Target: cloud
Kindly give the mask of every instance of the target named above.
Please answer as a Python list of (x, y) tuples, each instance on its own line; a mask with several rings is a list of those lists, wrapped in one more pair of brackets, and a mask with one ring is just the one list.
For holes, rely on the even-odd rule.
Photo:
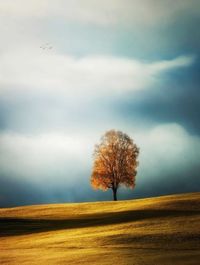
[(32, 18), (34, 17), (38, 18), (61, 17), (67, 21), (86, 23), (91, 23), (102, 26), (114, 25), (129, 26), (135, 26), (135, 27), (143, 25), (149, 26), (156, 25), (161, 22), (164, 23), (171, 20), (181, 12), (182, 13), (188, 12), (192, 14), (199, 14), (200, 5), (198, 0), (193, 0), (189, 1), (185, 0), (167, 1), (162, 0), (158, 2), (154, 0), (145, 0), (141, 2), (129, 0), (122, 1), (120, 0), (110, 0), (109, 2), (105, 0), (99, 1), (85, 0), (84, 5), (82, 0), (75, 1), (71, 0), (66, 1), (62, 0), (55, 1), (49, 0), (36, 0), (27, 2), (26, 0), (9, 0), (5, 1), (1, 1), (0, 6), (1, 14), (7, 16)]
[(43, 186), (41, 191), (41, 186), (33, 184), (32, 180), (30, 179), (24, 180), (26, 179), (15, 179), (17, 178), (9, 175), (7, 175), (7, 176), (0, 173), (0, 207), (7, 207), (23, 205), (28, 204), (32, 204), (49, 203), (49, 199), (47, 194), (45, 194), (44, 190)]
[(164, 185), (161, 190), (165, 190), (164, 186), (171, 187), (171, 191), (173, 192), (173, 184), (175, 188), (178, 182), (180, 185), (179, 190), (185, 186), (191, 187), (189, 186), (192, 185), (194, 189), (197, 181), (197, 175), (199, 168), (200, 146), (200, 140), (199, 136), (191, 136), (181, 125), (174, 123), (170, 123), (159, 125), (148, 131), (136, 135), (135, 138), (141, 150), (140, 155), (140, 166), (138, 182), (141, 177), (141, 185), (148, 186), (148, 185), (152, 186), (156, 185), (160, 186)]
[(145, 62), (133, 59), (109, 56), (86, 56), (81, 58), (77, 58), (69, 55), (60, 55), (55, 52), (43, 51), (35, 49), (31, 50), (23, 50), (16, 52), (9, 52), (5, 53), (1, 56), (0, 69), (0, 79), (1, 93), (10, 89), (14, 92), (20, 91), (25, 92), (29, 91), (41, 93), (46, 92), (55, 94), (60, 93), (68, 97), (75, 96), (77, 99), (79, 95), (82, 97), (105, 95), (116, 93), (123, 93), (130, 90), (140, 90), (155, 84), (159, 79), (159, 75), (174, 68), (189, 67), (194, 61), (194, 56), (183, 56), (168, 60), (153, 62)]
[[(87, 192), (89, 198), (91, 194), (88, 179), (90, 173), (93, 145), (98, 141), (97, 137), (110, 127), (126, 131), (135, 138), (141, 149), (140, 168), (135, 192), (140, 196), (149, 194), (148, 188), (165, 192), (170, 187), (169, 191), (179, 191), (177, 183), (182, 183), (187, 191), (193, 189), (197, 180), (199, 138), (189, 134), (184, 128), (191, 129), (191, 123), (198, 127), (199, 75), (197, 57), (199, 52), (198, 33), (193, 31), (194, 26), (198, 24), (200, 13), (200, 2), (196, 0), (165, 1), (147, 0), (142, 1), (124, 0), (97, 1), (89, 0), (82, 1), (62, 0), (32, 0), (0, 1), (1, 30), (0, 57), (0, 168), (0, 187), (15, 186), (18, 191), (12, 201), (17, 201), (19, 194), (23, 193), (20, 187), (26, 190), (20, 204), (31, 191), (31, 185), (34, 192), (41, 186), (46, 197), (70, 200), (83, 200)], [(81, 188), (87, 187), (84, 193), (76, 194), (76, 183), (82, 179)], [(48, 42), (54, 46), (52, 50), (43, 50), (39, 47)], [(8, 201), (12, 191), (8, 188), (4, 199)], [(100, 192), (96, 198), (105, 198)]]
[(171, 60), (164, 60), (160, 62), (151, 63), (150, 68), (153, 71), (151, 72), (157, 71), (158, 73), (162, 71), (166, 71), (171, 70), (182, 67), (187, 67), (193, 64), (195, 60), (195, 56), (180, 56)]
[[(97, 140), (96, 138), (97, 132), (93, 131), (89, 134), (81, 134), (71, 135), (67, 133), (54, 132), (46, 134), (24, 135), (20, 134), (0, 133), (0, 143), (1, 147), (0, 158), (1, 175), (8, 176), (7, 181), (23, 183), (27, 183), (31, 181), (33, 188), (40, 187), (39, 192), (43, 192), (44, 198), (50, 198), (57, 201), (70, 200), (76, 201), (108, 198), (102, 193), (95, 194), (89, 187), (89, 180), (92, 164), (92, 156), (94, 145)], [(133, 129), (128, 132), (133, 138), (140, 149), (140, 154), (139, 158), (140, 164), (137, 179), (137, 185), (133, 194), (141, 196), (147, 196), (152, 194), (163, 194), (169, 192), (190, 191), (195, 190), (199, 181), (197, 175), (199, 171), (200, 139), (198, 136), (193, 136), (188, 134), (183, 127), (178, 124), (165, 124), (156, 126), (148, 131), (141, 131), (133, 134)], [(5, 176), (0, 182), (6, 181)], [(82, 192), (77, 192), (77, 188), (79, 191), (81, 186)], [(127, 193), (125, 191), (124, 199)]]
[[(70, 177), (72, 173), (75, 174), (77, 168), (81, 169), (81, 165), (84, 167), (85, 160), (88, 159), (87, 164), (91, 159), (93, 144), (91, 146), (92, 136), (88, 139), (82, 135), (73, 135), (57, 132), (47, 133), (31, 135), (25, 135), (13, 133), (2, 133), (0, 136), (0, 144), (1, 148), (0, 155), (0, 163), (1, 173), (4, 175), (10, 175), (20, 179), (31, 179), (37, 183), (41, 181), (43, 183), (54, 180), (56, 175), (60, 175), (61, 181), (66, 175), (66, 178)], [(67, 172), (70, 172), (68, 177)], [(68, 182), (71, 182), (70, 178)]]

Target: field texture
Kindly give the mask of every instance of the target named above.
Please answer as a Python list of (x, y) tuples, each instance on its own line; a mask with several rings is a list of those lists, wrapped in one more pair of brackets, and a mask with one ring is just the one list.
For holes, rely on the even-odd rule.
[(86, 264), (112, 265), (116, 264), (121, 265), (200, 265), (200, 193), (185, 194), (159, 197), (146, 199), (126, 201), (70, 204), (60, 204), (20, 207), (5, 209), (0, 209), (0, 264), (10, 264), (14, 265), (33, 264), (67, 264), (71, 265)]

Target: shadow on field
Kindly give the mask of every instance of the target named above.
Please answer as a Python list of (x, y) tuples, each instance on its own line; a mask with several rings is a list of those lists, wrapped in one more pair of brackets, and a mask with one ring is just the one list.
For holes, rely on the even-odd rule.
[(135, 210), (131, 211), (125, 211), (121, 212), (107, 213), (87, 215), (81, 215), (80, 217), (72, 219), (62, 219), (58, 220), (52, 219), (36, 219), (20, 218), (4, 217), (0, 217), (0, 237), (5, 236), (23, 235), (28, 234), (66, 229), (80, 228), (87, 227), (117, 224), (155, 218), (165, 218), (182, 216), (183, 217), (185, 216), (200, 215), (200, 211), (193, 211), (171, 210)]

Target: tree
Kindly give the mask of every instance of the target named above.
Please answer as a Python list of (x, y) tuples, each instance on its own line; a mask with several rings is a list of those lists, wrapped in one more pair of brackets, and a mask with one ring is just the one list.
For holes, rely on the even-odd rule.
[(116, 202), (117, 198), (117, 191), (120, 186), (123, 185), (127, 187), (134, 188), (135, 186), (135, 177), (137, 173), (136, 169), (138, 165), (137, 159), (139, 154), (139, 149), (130, 137), (126, 134), (120, 131), (110, 130), (103, 135), (99, 144), (95, 146), (94, 157), (94, 161), (92, 173), (91, 178), (91, 184), (93, 188), (105, 190), (112, 189), (113, 194), (113, 198)]

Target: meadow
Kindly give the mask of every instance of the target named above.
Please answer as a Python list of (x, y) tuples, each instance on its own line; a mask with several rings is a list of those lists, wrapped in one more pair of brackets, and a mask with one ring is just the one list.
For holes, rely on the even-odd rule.
[(55, 264), (85, 265), (87, 264), (112, 265), (116, 264), (121, 265), (200, 265), (200, 193), (189, 193), (185, 194), (173, 195), (150, 198), (125, 201), (109, 202), (74, 203), (42, 205), (7, 208), (0, 209), (0, 264), (24, 265)]

